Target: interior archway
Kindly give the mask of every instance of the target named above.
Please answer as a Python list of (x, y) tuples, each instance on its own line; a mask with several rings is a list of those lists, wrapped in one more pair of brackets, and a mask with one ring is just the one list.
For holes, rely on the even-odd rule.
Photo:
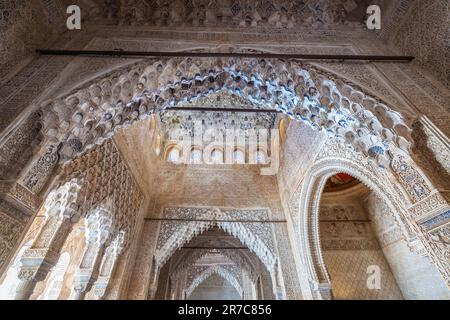
[[(155, 299), (188, 299), (192, 296), (205, 299), (204, 290), (212, 292), (212, 296), (220, 295), (225, 298), (236, 298), (236, 292), (240, 299), (256, 299), (257, 290), (263, 291), (267, 299), (274, 298), (274, 288), (272, 283), (262, 282), (258, 285), (258, 278), (271, 279), (271, 275), (260, 259), (243, 244), (239, 239), (216, 226), (194, 237), (171, 256), (160, 269)], [(204, 281), (216, 274), (224, 280), (218, 285), (207, 284), (200, 293), (194, 294)], [(230, 284), (234, 290), (230, 290)]]
[[(386, 229), (377, 234), (374, 230), (379, 230), (386, 226), (377, 225), (377, 222), (367, 210), (365, 204), (369, 196), (373, 196), (370, 190), (359, 181), (348, 174), (339, 173), (328, 178), (325, 189), (321, 196), (319, 212), (319, 231), (322, 253), (330, 281), (333, 299), (376, 300), (403, 299), (403, 295), (394, 275), (384, 254), (379, 236), (386, 233)], [(395, 235), (398, 239), (391, 239), (392, 242), (398, 241), (401, 236), (400, 229)], [(382, 245), (390, 245), (387, 242)]]
[(208, 277), (201, 282), (192, 292), (188, 297), (187, 300), (241, 300), (242, 298), (241, 293), (229, 282), (223, 277), (217, 273), (214, 273)]
[[(360, 263), (350, 264), (349, 269), (366, 264), (365, 270), (359, 270), (360, 278), (352, 277), (354, 287), (352, 292), (352, 281), (342, 280), (347, 285), (339, 288), (339, 284), (335, 282), (337, 299), (373, 299), (377, 297), (384, 299), (390, 297), (396, 299), (413, 298), (417, 299), (421, 296), (434, 296), (438, 299), (446, 297), (447, 291), (430, 259), (418, 256), (409, 246), (411, 229), (402, 217), (402, 207), (395, 202), (400, 198), (391, 195), (401, 191), (390, 189), (389, 183), (383, 183), (366, 169), (355, 162), (347, 162), (346, 158), (332, 159), (325, 158), (320, 160), (308, 173), (306, 178), (311, 179), (307, 189), (302, 189), (300, 195), (301, 201), (305, 201), (305, 218), (309, 216), (309, 221), (299, 226), (300, 230), (305, 230), (306, 238), (301, 240), (303, 245), (310, 250), (310, 255), (307, 260), (307, 266), (315, 279), (319, 294), (322, 299), (329, 299), (334, 297), (333, 284), (333, 277), (338, 279), (342, 272), (348, 272), (347, 276), (356, 270), (336, 271), (334, 263), (340, 259), (339, 251), (343, 252), (346, 247), (351, 248), (352, 240), (334, 239), (325, 240), (325, 246), (322, 238), (321, 227), (329, 234), (339, 235), (338, 218), (339, 213), (352, 206), (348, 204), (354, 202), (362, 214), (356, 221), (342, 222), (344, 226), (354, 224), (355, 235), (359, 233), (367, 235), (366, 241), (360, 241), (373, 251), (379, 262), (372, 264), (367, 264), (373, 257), (362, 254)], [(335, 221), (321, 220), (321, 210), (326, 207), (322, 200), (327, 197), (333, 199), (333, 195), (341, 195), (344, 204), (341, 210), (330, 210), (338, 215), (334, 216)], [(403, 274), (415, 274), (415, 270), (409, 265), (409, 269), (405, 270), (406, 262), (413, 260), (425, 270), (430, 270), (426, 279), (419, 276), (413, 276), (416, 284), (404, 280)], [(383, 270), (386, 291), (368, 289), (371, 274), (376, 270)], [(386, 241), (382, 236), (386, 221), (391, 222), (395, 236), (393, 242)], [(421, 286), (424, 281), (430, 281), (434, 284), (433, 289), (425, 293), (415, 291), (415, 285)], [(352, 260), (351, 255), (338, 263), (339, 269)], [(346, 183), (336, 185), (336, 181), (343, 180), (349, 179)], [(360, 246), (357, 241), (352, 244), (359, 250)], [(332, 251), (337, 248), (338, 253), (325, 253), (329, 250)], [(327, 264), (333, 269), (332, 274), (328, 271)], [(376, 223), (368, 224), (371, 220), (377, 219)], [(395, 249), (383, 247), (384, 245), (396, 247)], [(343, 227), (345, 229), (351, 233), (351, 228)], [(353, 191), (356, 196), (351, 197)], [(335, 200), (331, 200), (332, 206)]]

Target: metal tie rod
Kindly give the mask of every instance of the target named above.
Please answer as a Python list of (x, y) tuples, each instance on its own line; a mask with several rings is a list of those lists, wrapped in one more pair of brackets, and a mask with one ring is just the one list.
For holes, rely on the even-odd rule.
[(206, 250), (210, 249), (212, 250), (216, 249), (225, 250), (249, 250), (249, 248), (245, 247), (224, 247), (216, 246), (212, 247), (204, 246), (183, 246), (185, 247), (181, 247), (181, 249), (185, 249), (200, 250)]
[(370, 220), (365, 220), (359, 219), (351, 220), (347, 220), (341, 219), (343, 220), (319, 220), (319, 222), (334, 223), (342, 223), (340, 222), (347, 223), (367, 223), (372, 221)]
[(199, 219), (193, 218), (195, 219), (177, 218), (146, 218), (143, 220), (150, 221), (162, 221), (183, 222), (222, 222), (243, 223), (285, 223), (288, 221), (284, 220), (236, 220), (216, 219), (218, 220), (212, 219)]
[(295, 54), (257, 53), (228, 53), (206, 52), (164, 52), (142, 51), (108, 50), (72, 50), (50, 49), (37, 49), (36, 52), (42, 55), (65, 56), (95, 56), (130, 57), (181, 57), (204, 58), (247, 58), (270, 59), (286, 59), (309, 60), (322, 60), (355, 61), (386, 62), (411, 62), (416, 58), (413, 56), (391, 55), (341, 55), (331, 54), (327, 55), (323, 54)]
[(228, 112), (249, 113), (278, 113), (282, 112), (275, 109), (258, 109), (254, 108), (250, 109), (230, 108), (225, 108), (203, 107), (167, 107), (164, 111), (192, 111), (213, 112)]

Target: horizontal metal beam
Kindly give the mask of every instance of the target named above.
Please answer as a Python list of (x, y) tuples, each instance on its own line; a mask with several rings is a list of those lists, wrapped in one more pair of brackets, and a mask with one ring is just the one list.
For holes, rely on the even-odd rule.
[(104, 56), (125, 58), (148, 57), (181, 57), (204, 58), (246, 58), (269, 59), (289, 59), (315, 61), (319, 60), (334, 61), (357, 61), (380, 62), (412, 62), (415, 56), (387, 55), (340, 55), (332, 54), (328, 55), (322, 54), (286, 54), (264, 53), (228, 53), (206, 52), (163, 52), (141, 51), (106, 50), (71, 50), (49, 49), (37, 49), (36, 52), (42, 55), (67, 56)]
[(348, 223), (368, 223), (372, 221), (370, 220), (359, 220), (355, 219), (357, 220), (319, 220), (319, 222), (334, 223), (338, 222), (341, 223), (341, 222)]
[(169, 107), (164, 110), (165, 111), (193, 111), (214, 112), (229, 112), (250, 113), (278, 113), (281, 112), (275, 109), (251, 109), (229, 108), (225, 108), (203, 107)]
[(228, 247), (210, 246), (183, 246), (185, 247), (181, 247), (181, 249), (185, 249), (204, 250), (213, 249), (222, 250), (249, 250), (249, 248), (245, 247)]
[(196, 219), (176, 218), (145, 218), (146, 221), (160, 221), (181, 222), (215, 222), (219, 223), (223, 222), (242, 223), (285, 223), (288, 221), (284, 220), (239, 220), (217, 219)]

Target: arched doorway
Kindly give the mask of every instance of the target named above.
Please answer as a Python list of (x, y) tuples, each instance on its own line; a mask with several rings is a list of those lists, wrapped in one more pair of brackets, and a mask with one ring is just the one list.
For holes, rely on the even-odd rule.
[(160, 269), (155, 297), (148, 297), (152, 299), (162, 300), (171, 299), (224, 299), (252, 300), (264, 295), (266, 299), (275, 299), (274, 287), (272, 281), (273, 277), (259, 257), (236, 237), (217, 226), (213, 226), (180, 246), (178, 250), (173, 253)]
[[(413, 237), (412, 227), (403, 216), (404, 210), (398, 188), (394, 188), (386, 175), (380, 174), (383, 178), (369, 170), (370, 166), (365, 166), (360, 159), (333, 156), (320, 158), (308, 172), (300, 193), (301, 219), (297, 227), (300, 234), (301, 249), (306, 253), (305, 261), (309, 276), (313, 283), (311, 287), (311, 298), (329, 299), (334, 297), (338, 299), (424, 299), (431, 297), (435, 299), (447, 299), (448, 290), (436, 267), (432, 264), (431, 259), (423, 254), (422, 243)], [(376, 272), (381, 274), (381, 287), (369, 288)], [(339, 287), (340, 281), (346, 285)], [(427, 282), (432, 284), (427, 290)]]
[[(331, 286), (332, 298), (337, 299), (367, 299), (371, 300), (378, 299), (403, 299), (403, 296), (383, 251), (378, 235), (383, 235), (387, 230), (381, 230), (394, 227), (390, 225), (378, 225), (371, 215), (372, 206), (367, 207), (368, 198), (372, 195), (370, 189), (364, 186), (360, 181), (345, 173), (339, 173), (328, 178), (323, 192), (321, 196), (319, 212), (319, 229), (321, 249)], [(401, 232), (397, 232), (397, 239), (390, 239), (394, 242), (400, 240)], [(380, 230), (380, 234), (374, 231)]]

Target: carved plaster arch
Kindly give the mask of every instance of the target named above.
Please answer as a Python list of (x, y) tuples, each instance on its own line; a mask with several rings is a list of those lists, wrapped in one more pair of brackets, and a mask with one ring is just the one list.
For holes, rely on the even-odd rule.
[(61, 155), (67, 160), (112, 136), (116, 130), (127, 127), (136, 121), (184, 101), (191, 101), (220, 90), (225, 90), (241, 96), (262, 108), (271, 106), (295, 119), (305, 122), (314, 128), (336, 135), (362, 153), (385, 164), (389, 156), (387, 152), (391, 145), (408, 150), (410, 145), (410, 127), (399, 113), (393, 111), (377, 99), (371, 97), (345, 83), (337, 83), (329, 79), (329, 74), (311, 66), (289, 61), (258, 59), (188, 59), (173, 58), (147, 60), (114, 72), (91, 83), (87, 86), (42, 106), (44, 132), (47, 142), (55, 143), (64, 142)]
[(198, 286), (207, 279), (214, 274), (218, 274), (221, 277), (227, 281), (234, 287), (242, 298), (242, 286), (239, 281), (231, 272), (219, 265), (220, 266), (212, 266), (207, 269), (197, 276), (192, 282), (185, 290), (186, 294), (186, 297), (189, 297)]
[[(155, 59), (134, 59), (117, 62), (113, 61), (106, 65), (99, 68), (93, 73), (80, 73), (78, 68), (83, 61), (74, 61), (71, 69), (76, 71), (76, 80), (72, 77), (61, 83), (57, 83), (57, 85), (37, 100), (37, 106), (47, 104), (54, 100), (60, 99), (83, 88), (85, 88), (99, 79), (107, 77), (112, 73), (118, 71), (132, 68), (135, 64), (156, 61)], [(210, 45), (187, 45), (182, 48), (173, 48), (173, 52), (223, 52), (268, 54), (280, 54), (280, 50), (264, 46), (245, 46), (237, 48), (233, 45), (226, 44)], [(390, 104), (384, 100), (385, 92), (364, 85), (347, 79), (345, 74), (320, 63), (305, 63), (306, 68), (313, 68), (318, 69), (320, 73), (328, 75), (335, 82), (341, 79), (345, 79), (344, 81), (351, 86), (360, 91), (368, 93), (376, 99), (386, 104)], [(414, 114), (409, 111), (408, 118), (414, 118)], [(408, 112), (408, 110), (403, 111)]]
[[(69, 182), (57, 184), (54, 190), (49, 193), (44, 204), (45, 212), (46, 215), (50, 214), (62, 205), (59, 203), (64, 200), (65, 194), (76, 191), (78, 193), (71, 196), (76, 198), (76, 203), (71, 205), (76, 212), (76, 218), (84, 218), (86, 226), (86, 242), (89, 239), (108, 244), (112, 242), (120, 233), (122, 238), (126, 238), (127, 230), (123, 230), (123, 220), (127, 218), (122, 216), (115, 208), (114, 203), (114, 196), (109, 196), (98, 203), (90, 201), (85, 201), (87, 179), (81, 178), (72, 178)], [(60, 201), (60, 193), (64, 197)]]
[[(220, 249), (216, 249), (217, 253), (229, 259), (242, 269), (247, 275), (250, 280), (255, 284), (259, 275), (257, 266), (251, 258), (241, 251), (233, 251)], [(177, 260), (181, 262), (179, 262), (171, 273), (172, 277), (176, 278), (182, 275), (183, 271), (187, 269), (205, 256), (211, 253), (209, 249), (204, 249), (202, 250), (184, 250), (188, 251)], [(196, 243), (196, 245), (201, 246), (205, 245), (209, 242), (206, 241), (202, 242)], [(234, 244), (229, 241), (223, 240), (223, 242), (231, 246)]]
[(155, 256), (157, 265), (161, 267), (173, 254), (177, 250), (187, 243), (193, 238), (209, 230), (213, 227), (217, 225), (226, 232), (238, 238), (243, 244), (248, 246), (250, 250), (254, 252), (265, 266), (269, 272), (272, 272), (275, 262), (275, 258), (272, 253), (260, 239), (240, 223), (202, 222), (189, 222), (178, 232), (173, 235), (161, 249), (157, 249)]
[(167, 145), (163, 151), (163, 159), (167, 161), (169, 161), (170, 156), (171, 152), (175, 150), (178, 151), (178, 160), (176, 160), (181, 162), (181, 160), (183, 157), (183, 151), (182, 147), (177, 144), (173, 143), (171, 143)]
[(61, 293), (62, 288), (64, 284), (64, 279), (69, 267), (71, 258), (70, 253), (64, 251), (60, 256), (56, 265), (52, 269), (48, 278), (45, 283), (45, 287), (43, 291), (37, 299), (38, 300), (58, 300)]
[[(117, 149), (112, 141), (108, 140), (103, 144), (98, 146), (89, 153), (79, 156), (64, 167), (61, 173), (57, 178), (58, 183), (63, 183), (68, 180), (75, 179), (79, 179), (83, 180), (82, 189), (83, 193), (82, 202), (80, 213), (83, 217), (98, 208), (103, 208), (112, 214), (112, 237), (119, 232), (123, 231), (125, 239), (124, 248), (128, 248), (134, 236), (133, 229), (137, 222), (138, 207), (143, 198), (142, 192), (135, 182), (126, 166), (123, 162), (119, 161), (120, 157)], [(124, 188), (124, 192), (117, 192), (117, 184)]]
[[(181, 224), (177, 223), (178, 227), (169, 238), (165, 240), (161, 247), (156, 248), (155, 261), (160, 268), (170, 259), (174, 252), (189, 242), (195, 237), (211, 229), (212, 227), (217, 226), (226, 232), (235, 237), (255, 253), (271, 274), (273, 272), (276, 261), (276, 257), (273, 251), (259, 236), (254, 234), (244, 223), (230, 222), (222, 222), (230, 217), (219, 209), (195, 208), (187, 208), (191, 210), (200, 210), (197, 214), (197, 218), (216, 220), (223, 220), (221, 221), (194, 221)], [(160, 235), (161, 238), (161, 230)]]
[(294, 196), (294, 200), (298, 208), (299, 216), (293, 218), (297, 223), (297, 229), (300, 234), (300, 246), (305, 254), (304, 263), (309, 275), (311, 284), (315, 291), (321, 286), (330, 287), (331, 283), (325, 264), (320, 243), (319, 224), (319, 209), (322, 192), (329, 177), (337, 173), (346, 173), (358, 179), (384, 201), (392, 213), (406, 240), (410, 241), (416, 235), (421, 235), (419, 228), (408, 219), (404, 195), (400, 189), (390, 181), (389, 173), (374, 166), (364, 158), (347, 150), (343, 145), (329, 139), (322, 152), (317, 158), (315, 164), (308, 171), (303, 181), (302, 186)]

